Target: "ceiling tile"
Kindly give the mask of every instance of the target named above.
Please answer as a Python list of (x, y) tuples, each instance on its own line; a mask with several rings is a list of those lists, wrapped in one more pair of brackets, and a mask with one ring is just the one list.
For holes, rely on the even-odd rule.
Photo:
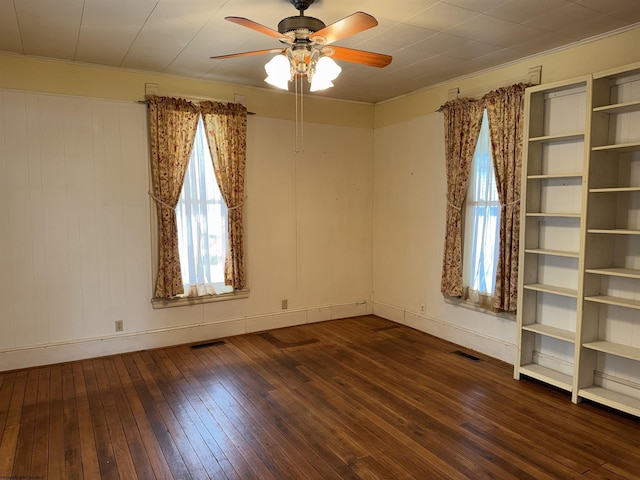
[[(576, 4), (568, 4), (560, 8), (552, 10), (540, 16), (531, 19), (523, 23), (529, 26), (543, 30), (562, 32), (564, 27), (570, 23), (579, 23), (592, 20), (600, 15), (598, 12)], [(586, 38), (587, 34), (578, 38)]]
[(536, 0), (532, 1), (518, 0), (510, 0), (510, 1), (487, 12), (488, 15), (515, 23), (525, 23), (533, 18), (555, 11), (569, 4), (568, 0)]
[[(221, 21), (227, 16), (235, 16), (247, 18), (275, 30), (279, 21), (286, 17), (299, 15), (291, 3), (283, 1), (247, 0), (239, 0), (217, 1), (221, 4), (215, 16)], [(315, 16), (316, 6), (315, 4), (306, 12), (311, 16)]]
[(411, 46), (412, 49), (418, 50), (434, 54), (441, 54), (453, 49), (457, 49), (466, 46), (470, 40), (450, 33), (440, 32), (417, 43)]
[[(372, 15), (379, 20), (383, 18), (399, 22), (405, 22), (409, 18), (426, 9), (441, 2), (438, 0), (404, 0), (397, 2), (392, 2), (389, 0), (350, 0), (347, 2), (339, 2), (349, 6), (349, 10), (354, 11), (362, 11)], [(329, 0), (324, 0), (320, 5), (324, 8), (324, 6)]]
[(497, 44), (506, 47), (521, 43), (534, 42), (534, 44), (542, 33), (542, 31), (522, 24), (515, 24), (512, 28), (496, 33)]
[(168, 1), (160, 1), (143, 26), (125, 57), (121, 65), (128, 68), (161, 71), (168, 67), (212, 16), (215, 12), (209, 0), (190, 0), (189, 9), (185, 9), (183, 2), (176, 0)]
[[(198, 32), (192, 40), (173, 60), (166, 68), (165, 72), (199, 77), (212, 70), (221, 63), (228, 63), (232, 66), (237, 66), (237, 62), (243, 62), (244, 58), (221, 60), (212, 60), (210, 56), (222, 55), (247, 51), (284, 47), (276, 40), (225, 21), (221, 24), (211, 19), (204, 28)], [(265, 64), (268, 59), (268, 55), (262, 57)], [(240, 31), (233, 34), (229, 32), (237, 29)], [(246, 41), (248, 37), (252, 42)]]
[(14, 3), (16, 10), (19, 27), (21, 33), (23, 47), (26, 54), (57, 58), (70, 60), (74, 59), (82, 16), (84, 0), (21, 0)]
[(482, 13), (484, 13), (508, 2), (510, 0), (441, 0), (445, 3), (456, 6)]
[(417, 26), (437, 31), (443, 31), (478, 16), (478, 12), (441, 2), (406, 20), (406, 23)]
[[(139, 0), (135, 2), (128, 0), (111, 0), (107, 2), (100, 0), (85, 0), (75, 60), (83, 62), (119, 66), (139, 32), (143, 27), (146, 20), (156, 7), (158, 0)], [(127, 10), (127, 17), (123, 18), (121, 12)]]
[(572, 38), (577, 39), (582, 39), (594, 36), (606, 32), (615, 30), (624, 26), (625, 24), (621, 19), (606, 15), (601, 15), (595, 18), (581, 22), (569, 23), (564, 28), (563, 33)]
[(616, 3), (616, 8), (611, 12), (611, 16), (621, 19), (628, 23), (629, 22), (636, 22), (640, 21), (640, 2), (635, 1), (631, 2), (628, 0), (622, 0), (621, 4)]
[(7, 0), (0, 0), (0, 51), (3, 51), (15, 53), (23, 53), (23, 49), (17, 18), (15, 11), (14, 2)]
[(569, 44), (574, 40), (570, 37), (553, 32), (549, 32), (541, 31), (539, 35), (534, 39), (522, 42), (515, 43), (512, 47), (530, 54), (539, 53), (556, 48), (561, 45)]
[[(410, 46), (421, 41), (426, 37), (430, 37), (438, 32), (431, 30), (411, 25), (399, 23), (387, 31), (384, 37), (383, 42), (380, 47), (386, 45), (392, 48), (397, 47), (401, 48), (403, 47)], [(371, 45), (376, 45), (375, 41), (368, 43)]]
[(486, 43), (505, 47), (509, 45), (508, 40), (504, 39), (504, 31), (511, 31), (516, 25), (510, 22), (492, 17), (486, 16), (480, 16), (471, 20), (448, 29), (446, 33)]
[(421, 62), (435, 55), (424, 51), (417, 50), (408, 47), (408, 48), (401, 49), (393, 52), (393, 59), (392, 63), (394, 66), (393, 70), (395, 71), (401, 68), (417, 63)]
[[(468, 63), (460, 60), (460, 59), (445, 54), (441, 54), (436, 56), (430, 57), (428, 59), (429, 68), (437, 70), (443, 69), (456, 68), (461, 64)], [(415, 64), (414, 69), (416, 65)]]
[(495, 51), (495, 45), (491, 45), (486, 43), (469, 40), (466, 43), (455, 48), (450, 49), (445, 52), (446, 54), (459, 59), (469, 60), (478, 57), (488, 54)]
[[(576, 0), (575, 3), (602, 13), (610, 13), (612, 10), (614, 4), (619, 2), (613, 2), (610, 0)], [(636, 0), (629, 0), (634, 1)]]
[(636, 0), (575, 0), (577, 4), (596, 11), (610, 15), (617, 18), (626, 20), (629, 15), (634, 19), (639, 19), (638, 15), (640, 14), (640, 3)]
[(479, 70), (491, 68), (511, 61), (515, 59), (523, 57), (523, 51), (515, 47), (508, 47), (497, 50), (489, 54), (473, 59), (472, 62), (475, 66), (474, 70)]

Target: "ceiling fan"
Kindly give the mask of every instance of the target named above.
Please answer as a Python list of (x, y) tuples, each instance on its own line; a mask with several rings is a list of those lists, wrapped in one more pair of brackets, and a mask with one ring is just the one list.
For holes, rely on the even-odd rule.
[(279, 22), (277, 31), (246, 18), (231, 16), (224, 19), (228, 21), (246, 27), (276, 39), (287, 46), (282, 49), (269, 49), (215, 56), (211, 59), (224, 59), (273, 53), (278, 53), (265, 67), (268, 75), (265, 81), (280, 88), (288, 89), (288, 82), (297, 77), (306, 76), (311, 86), (311, 91), (319, 90), (333, 86), (332, 82), (342, 70), (332, 59), (341, 60), (381, 68), (392, 62), (392, 56), (331, 45), (336, 41), (379, 25), (374, 17), (363, 12), (357, 12), (327, 26), (319, 19), (304, 15), (304, 12), (315, 0), (289, 0), (299, 12), (298, 16), (287, 17)]

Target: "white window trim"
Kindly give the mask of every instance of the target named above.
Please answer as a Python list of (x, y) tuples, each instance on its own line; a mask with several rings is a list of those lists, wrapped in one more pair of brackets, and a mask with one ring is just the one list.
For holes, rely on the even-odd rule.
[(189, 306), (233, 300), (244, 299), (249, 298), (250, 290), (248, 289), (244, 289), (217, 295), (209, 295), (197, 297), (177, 297), (168, 299), (164, 298), (152, 298), (151, 302), (153, 309), (161, 309), (185, 306)]
[[(207, 295), (196, 297), (179, 296), (172, 298), (163, 298), (153, 297), (159, 266), (159, 230), (157, 214), (157, 210), (158, 206), (152, 197), (151, 190), (149, 190), (150, 226), (150, 238), (152, 259), (151, 264), (151, 297), (150, 302), (154, 310), (161, 309), (204, 304), (227, 301), (238, 300), (249, 298), (250, 294), (250, 289), (246, 287), (241, 290), (236, 290), (215, 295)], [(149, 179), (151, 179), (151, 161), (148, 162)]]
[(517, 316), (513, 313), (500, 311), (495, 311), (490, 309), (484, 308), (470, 301), (461, 299), (456, 297), (443, 296), (445, 303), (458, 306), (464, 308), (489, 315), (499, 318), (503, 318), (509, 320), (516, 321)]

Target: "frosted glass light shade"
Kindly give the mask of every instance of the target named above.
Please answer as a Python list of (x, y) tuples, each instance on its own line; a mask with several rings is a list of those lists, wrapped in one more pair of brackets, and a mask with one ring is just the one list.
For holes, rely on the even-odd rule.
[(341, 68), (334, 60), (326, 56), (322, 56), (317, 62), (314, 75), (313, 76), (311, 84), (310, 91), (316, 91), (326, 89), (334, 86), (332, 80), (336, 79), (341, 72)]
[(288, 83), (291, 79), (291, 73), (290, 62), (284, 55), (278, 54), (271, 59), (265, 66), (265, 70), (267, 73), (267, 77), (265, 81), (270, 84), (279, 88), (286, 90), (288, 89)]

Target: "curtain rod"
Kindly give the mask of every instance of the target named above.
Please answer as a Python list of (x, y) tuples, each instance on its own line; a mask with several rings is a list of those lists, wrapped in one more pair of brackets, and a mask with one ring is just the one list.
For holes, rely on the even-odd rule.
[[(212, 101), (210, 100), (194, 100), (182, 97), (180, 97), (193, 103), (199, 104), (202, 101)], [(147, 105), (148, 107), (149, 101), (147, 100), (139, 100), (135, 103)], [(247, 111), (247, 115), (256, 115), (256, 113), (254, 112)], [(214, 101), (218, 101), (222, 103), (226, 103), (228, 104), (233, 102), (220, 101), (218, 100), (211, 100)]]
[[(462, 92), (461, 93), (459, 87), (449, 89), (447, 101), (462, 98), (466, 98), (472, 100), (479, 100), (492, 91), (515, 84), (522, 83), (530, 85), (538, 85), (541, 83), (542, 65), (536, 65), (538, 66), (529, 67), (527, 71), (526, 77), (518, 77), (510, 79), (504, 79), (499, 82), (494, 82)], [(441, 107), (439, 109), (435, 111), (441, 111)]]

